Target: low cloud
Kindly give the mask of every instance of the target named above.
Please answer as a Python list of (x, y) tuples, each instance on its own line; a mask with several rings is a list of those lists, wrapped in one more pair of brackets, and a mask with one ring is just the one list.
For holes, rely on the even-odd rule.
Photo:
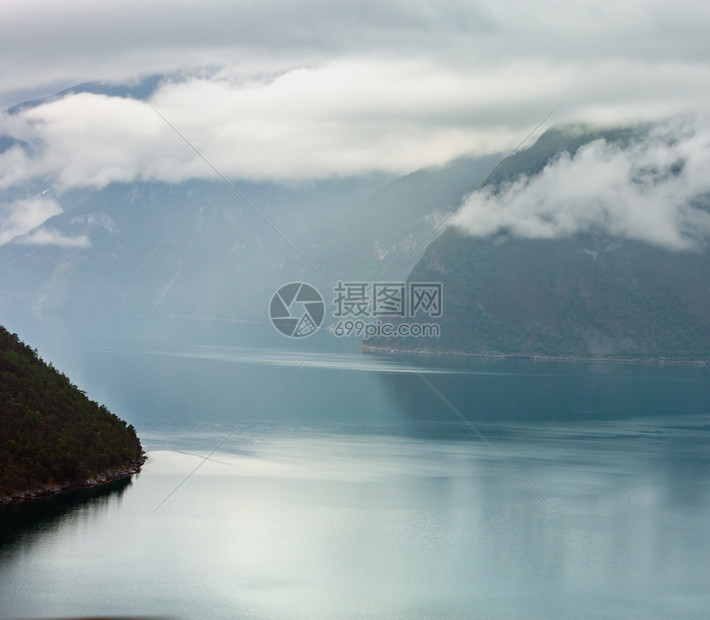
[[(602, 62), (584, 67), (518, 61), (506, 66), (468, 68), (444, 65), (428, 60), (340, 60), (310, 68), (296, 68), (274, 75), (247, 78), (227, 69), (203, 77), (195, 76), (161, 83), (148, 102), (128, 98), (86, 93), (72, 94), (0, 118), (0, 133), (17, 142), (0, 155), (0, 188), (12, 187), (36, 179), (47, 180), (57, 192), (70, 187), (102, 187), (110, 183), (155, 180), (174, 183), (194, 178), (215, 179), (215, 174), (151, 107), (159, 111), (197, 150), (227, 177), (239, 179), (288, 181), (355, 175), (376, 171), (398, 174), (442, 164), (462, 155), (499, 153), (511, 149), (562, 100), (564, 105), (551, 121), (577, 121), (607, 124), (653, 119), (702, 108), (708, 97), (695, 86), (710, 79), (710, 67), (696, 65), (683, 72), (677, 67)], [(658, 84), (675, 80), (675, 87), (660, 94)], [(618, 98), (619, 85), (625, 82), (625, 97)]]
[(43, 197), (38, 197), (25, 200), (20, 200), (0, 205), (0, 247), (17, 237), (25, 234), (39, 226), (49, 218), (62, 212), (61, 208), (54, 200)]
[(15, 239), (13, 243), (25, 245), (57, 246), (63, 248), (71, 248), (84, 249), (91, 246), (90, 239), (84, 235), (73, 237), (66, 236), (57, 230), (50, 228), (42, 228)]
[(467, 153), (496, 151), (511, 144), (532, 119), (540, 120), (548, 111), (547, 102), (535, 104), (528, 99), (513, 116), (517, 122), (507, 126), (502, 116), (493, 123), (487, 110), (491, 98), (508, 96), (503, 78), (469, 77), (424, 63), (392, 63), (347, 63), (313, 69), (295, 69), (275, 77), (243, 81), (225, 73), (162, 84), (148, 102), (88, 93), (73, 94), (0, 118), (0, 133), (22, 142), (1, 154), (0, 187), (9, 187), (38, 178), (51, 179), (56, 190), (82, 186), (100, 188), (112, 182), (156, 180), (174, 183), (193, 178), (215, 179), (215, 174), (150, 106), (154, 106), (203, 156), (230, 178), (285, 181), (355, 175), (378, 171), (401, 174), (426, 166), (439, 165)]
[[(156, 181), (176, 183), (191, 179), (215, 179), (215, 174), (165, 123), (150, 106), (160, 111), (206, 159), (229, 178), (291, 182), (380, 171), (394, 175), (445, 163), (459, 156), (508, 152), (558, 105), (550, 123), (581, 122), (612, 125), (659, 119), (710, 108), (710, 66), (707, 61), (708, 6), (700, 0), (634, 0), (618, 3), (507, 0), (503, 1), (373, 0), (352, 1), (288, 0), (230, 2), (210, 0), (194, 5), (167, 1), (110, 3), (4, 0), (0, 32), (1, 106), (47, 96), (44, 103), (0, 115), (0, 187), (9, 202), (39, 187), (51, 187), (54, 196), (75, 187), (101, 188), (113, 182)], [(85, 93), (53, 97), (54, 93), (88, 80), (136, 84), (149, 75), (166, 75), (147, 101)], [(26, 231), (25, 218), (36, 224), (39, 211), (30, 206), (27, 214), (0, 215), (0, 244)], [(675, 245), (688, 243), (680, 232)]]
[(484, 237), (504, 231), (520, 237), (551, 239), (592, 232), (638, 240), (676, 250), (693, 249), (710, 237), (710, 151), (710, 130), (707, 126), (675, 123), (657, 128), (640, 141), (625, 148), (602, 140), (596, 140), (582, 147), (573, 155), (563, 153), (549, 162), (539, 174), (521, 177), (501, 187), (487, 188), (472, 195), (452, 219), (452, 224), (473, 236)]
[(91, 246), (90, 240), (85, 234), (73, 237), (67, 236), (50, 226), (40, 228), (48, 219), (63, 212), (59, 204), (44, 194), (33, 198), (0, 204), (0, 246), (10, 243), (25, 245), (49, 245), (67, 248), (86, 248)]

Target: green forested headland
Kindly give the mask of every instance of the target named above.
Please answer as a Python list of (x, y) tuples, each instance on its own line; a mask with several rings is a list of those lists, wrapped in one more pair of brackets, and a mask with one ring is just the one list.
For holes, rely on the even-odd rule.
[(36, 352), (0, 325), (0, 499), (42, 490), (79, 484), (124, 470), (138, 469), (142, 461), (142, 449), (134, 428), (110, 412), (106, 407), (91, 400), (63, 374), (42, 360)]

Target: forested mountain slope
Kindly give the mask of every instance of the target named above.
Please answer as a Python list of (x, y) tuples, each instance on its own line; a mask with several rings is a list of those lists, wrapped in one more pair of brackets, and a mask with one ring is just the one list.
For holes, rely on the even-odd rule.
[(438, 338), (382, 338), (365, 343), (378, 348), (483, 354), (696, 360), (710, 359), (710, 196), (707, 191), (706, 152), (699, 140), (648, 126), (629, 129), (594, 131), (578, 128), (549, 130), (532, 147), (513, 156), (490, 181), (451, 221), (453, 225), (429, 246), (409, 276), (410, 282), (442, 282), (445, 300)]
[(133, 427), (90, 399), (63, 374), (44, 362), (33, 349), (21, 342), (16, 334), (11, 334), (0, 325), (0, 498), (30, 496), (97, 481), (106, 480), (138, 470), (143, 461), (141, 445)]

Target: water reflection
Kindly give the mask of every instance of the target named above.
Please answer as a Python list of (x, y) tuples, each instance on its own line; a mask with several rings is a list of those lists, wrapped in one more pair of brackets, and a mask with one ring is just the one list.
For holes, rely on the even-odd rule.
[(0, 505), (0, 548), (4, 557), (10, 550), (28, 542), (37, 541), (39, 532), (48, 536), (55, 529), (67, 523), (86, 518), (90, 515), (94, 516), (106, 510), (110, 503), (120, 504), (124, 493), (133, 483), (133, 477), (126, 477), (97, 486), (78, 489), (55, 495), (39, 498), (33, 500)]
[[(710, 608), (705, 582), (710, 570), (710, 486), (708, 482), (708, 415), (583, 422), (507, 423), (497, 432), (498, 445), (561, 510), (554, 514), (479, 441), (302, 432), (240, 436), (207, 461), (154, 515), (149, 514), (198, 464), (220, 435), (207, 432), (184, 436), (179, 432), (146, 435), (151, 457), (130, 493), (105, 496), (35, 528), (20, 542), (26, 551), (1, 567), (0, 594), (8, 618), (50, 610), (54, 615), (103, 614), (164, 614), (182, 617), (470, 617), (527, 618), (572, 617), (643, 618), (686, 617)], [(102, 591), (101, 600), (84, 600), (87, 591)]]
[[(150, 457), (139, 479), (103, 496), (101, 487), (80, 505), (2, 521), (9, 535), (0, 564), (0, 617), (151, 614), (214, 618), (413, 617), (476, 617), (538, 619), (556, 617), (652, 618), (709, 616), (710, 555), (710, 368), (543, 363), (525, 361), (410, 358), (427, 376), (560, 510), (555, 514), (464, 426), (401, 361), (361, 358), (351, 351), (332, 351), (316, 356), (151, 516), (152, 511), (293, 366), (300, 353), (271, 349), (188, 346), (181, 350), (118, 351), (115, 346), (86, 354), (84, 376), (102, 401), (137, 425)], [(29, 526), (20, 533), (12, 522)]]
[[(710, 409), (710, 367), (541, 362), (527, 360), (475, 359), (410, 356), (411, 362), (473, 423), (609, 420), (645, 416), (707, 413)], [(140, 427), (164, 428), (236, 424), (306, 356), (302, 351), (216, 346), (193, 346), (182, 349), (129, 351), (112, 348), (89, 352), (85, 369), (99, 399)], [(247, 428), (312, 428), (407, 435), (412, 433), (420, 437), (459, 436), (466, 429), (410, 368), (399, 359), (360, 354), (356, 351), (317, 353), (263, 406)]]
[[(617, 364), (537, 362), (521, 360), (477, 359), (458, 362), (458, 367), (465, 366), (470, 373), (427, 373), (428, 380), (472, 422), (526, 422), (608, 420), (647, 416), (704, 414), (710, 412), (710, 368), (693, 366), (624, 365)], [(423, 425), (427, 432), (432, 426), (425, 424), (433, 421), (461, 426), (436, 395), (414, 374), (377, 373), (377, 377), (385, 390), (395, 398), (403, 415), (417, 427)], [(419, 368), (433, 366), (436, 371), (456, 363), (456, 359), (411, 358), (412, 363)]]

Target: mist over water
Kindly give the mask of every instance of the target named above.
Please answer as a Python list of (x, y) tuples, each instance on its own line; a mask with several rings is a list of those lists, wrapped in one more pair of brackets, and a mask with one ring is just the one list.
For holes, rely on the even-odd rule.
[[(710, 524), (710, 384), (707, 367), (536, 362), (519, 360), (409, 358), (529, 482), (533, 489), (446, 407), (400, 359), (360, 354), (358, 342), (332, 339), (321, 333), (296, 345), (257, 327), (188, 325), (181, 324), (181, 336), (124, 338), (120, 326), (92, 342), (54, 333), (77, 384), (135, 426), (150, 457), (142, 473), (120, 489), (57, 508), (56, 500), (2, 510), (4, 537), (0, 557), (0, 618), (157, 614), (184, 618), (443, 617), (522, 618), (578, 617), (629, 618), (706, 617), (709, 609)], [(311, 350), (314, 355), (207, 460), (203, 460)], [(12, 530), (12, 524), (32, 518), (32, 527)]]

